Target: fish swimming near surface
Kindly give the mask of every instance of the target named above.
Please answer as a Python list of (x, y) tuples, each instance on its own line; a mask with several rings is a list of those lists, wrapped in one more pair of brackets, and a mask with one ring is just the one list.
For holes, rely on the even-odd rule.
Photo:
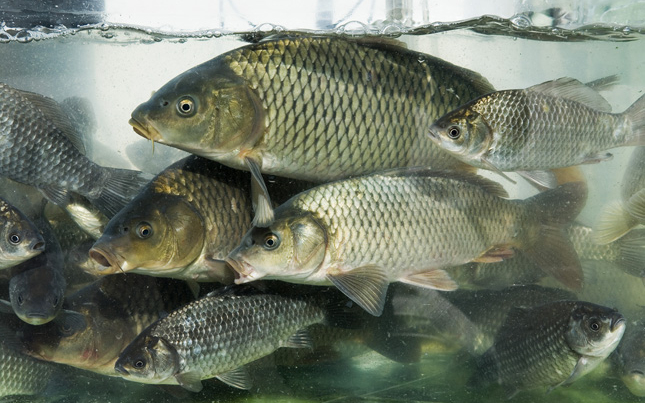
[(0, 269), (6, 269), (19, 264), (36, 256), (45, 250), (45, 241), (33, 222), (19, 210), (0, 197)]
[(402, 281), (413, 285), (443, 290), (453, 290), (458, 286), (443, 269), (473, 261), (496, 262), (513, 256), (515, 248), (521, 250), (545, 271), (571, 287), (580, 287), (582, 278), (578, 259), (562, 228), (577, 215), (585, 202), (587, 188), (581, 183), (568, 183), (523, 201), (503, 199), (507, 195), (500, 185), (476, 175), (461, 172), (416, 170), (398, 170), (339, 181), (319, 186), (299, 194), (276, 209), (276, 221), (269, 228), (255, 227), (249, 230), (239, 245), (228, 257), (228, 261), (237, 273), (236, 283), (244, 283), (263, 278), (316, 285), (334, 285), (367, 311), (378, 316), (382, 310), (389, 282)]
[[(214, 161), (191, 155), (170, 166), (153, 179), (131, 203), (110, 220), (103, 234), (90, 251), (90, 255), (103, 269), (99, 274), (109, 274), (121, 271), (189, 280), (233, 283), (233, 271), (225, 262), (226, 256), (238, 243), (251, 224), (252, 210), (249, 173), (224, 166)], [(307, 182), (268, 176), (266, 181), (275, 201), (282, 201), (314, 185)]]
[(236, 168), (252, 171), (254, 181), (255, 224), (267, 225), (273, 219), (268, 197), (259, 172), (311, 181), (323, 182), (393, 168), (415, 166), (430, 166), (434, 168), (453, 168), (464, 165), (439, 149), (426, 136), (427, 129), (438, 117), (476, 97), (494, 91), (492, 85), (479, 74), (393, 43), (335, 37), (295, 36), (269, 39), (230, 51), (181, 74), (156, 91), (150, 100), (140, 105), (133, 111), (130, 123), (138, 134), (150, 140), (182, 149)]
[(85, 148), (82, 137), (60, 105), (52, 99), (32, 92), (22, 91), (0, 82), (0, 171), (0, 175), (22, 183), (37, 187), (42, 190), (53, 203), (61, 203), (66, 191), (73, 191), (86, 197), (107, 213), (114, 214), (127, 203), (145, 181), (137, 171), (101, 167), (88, 159), (84, 154)]
[(429, 129), (429, 138), (456, 157), (473, 166), (499, 172), (516, 172), (528, 179), (548, 187), (553, 187), (553, 176), (546, 170), (608, 160), (611, 156), (606, 150), (617, 147), (645, 145), (645, 96), (640, 98), (622, 114), (612, 114), (610, 105), (593, 89), (574, 79), (565, 77), (521, 90), (507, 90), (490, 93), (473, 100), (439, 118)]
[(178, 384), (191, 391), (199, 392), (202, 388), (201, 380), (216, 378), (231, 386), (242, 389), (250, 389), (251, 381), (242, 366), (268, 355), (281, 347), (302, 348), (311, 348), (311, 340), (307, 332), (307, 327), (317, 323), (333, 324), (337, 313), (340, 319), (343, 315), (343, 301), (339, 300), (335, 290), (329, 290), (333, 296), (328, 296), (324, 293), (309, 292), (286, 295), (252, 292), (248, 295), (221, 293), (210, 294), (173, 312), (153, 324), (138, 336), (121, 354), (115, 365), (116, 371), (126, 379), (142, 383), (163, 384)]
[(492, 383), (497, 383), (503, 386), (511, 397), (521, 390), (547, 386), (551, 390), (556, 387), (570, 384), (591, 371), (614, 351), (621, 339), (626, 328), (624, 317), (616, 310), (582, 301), (557, 301), (530, 308), (515, 308), (509, 312), (508, 316), (495, 338), (493, 346), (479, 358), (477, 371), (469, 383), (473, 386), (482, 386)]

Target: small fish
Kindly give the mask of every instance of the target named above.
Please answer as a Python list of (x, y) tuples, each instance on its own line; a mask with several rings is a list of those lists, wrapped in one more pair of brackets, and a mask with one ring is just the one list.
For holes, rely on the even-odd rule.
[(640, 397), (645, 397), (645, 324), (641, 321), (637, 321), (630, 323), (626, 329), (623, 337), (616, 350), (615, 363), (617, 364), (618, 374), (631, 393)]
[(237, 273), (236, 283), (244, 283), (263, 278), (316, 285), (334, 285), (368, 312), (378, 316), (382, 311), (388, 284), (395, 281), (442, 290), (454, 290), (457, 286), (443, 269), (473, 261), (496, 262), (513, 256), (515, 248), (521, 250), (544, 270), (570, 286), (579, 287), (582, 279), (578, 259), (562, 228), (580, 212), (586, 197), (586, 187), (579, 183), (569, 183), (526, 200), (505, 200), (506, 193), (499, 184), (472, 174), (450, 171), (434, 171), (416, 169), (391, 171), (322, 185), (299, 194), (276, 209), (276, 222), (268, 228), (254, 227), (245, 235), (240, 244), (229, 256), (228, 261)]
[(102, 167), (89, 160), (84, 154), (85, 149), (81, 135), (70, 121), (62, 106), (50, 98), (37, 94), (13, 88), (0, 82), (0, 144), (2, 148), (0, 155), (0, 175), (8, 177), (13, 180), (40, 188), (52, 202), (59, 204), (63, 202), (65, 191), (73, 191), (86, 197), (106, 213), (114, 214), (127, 203), (145, 181), (141, 177), (139, 172), (134, 171)]
[(522, 90), (509, 90), (494, 92), (471, 101), (438, 119), (429, 129), (429, 137), (452, 155), (473, 166), (499, 172), (516, 172), (528, 179), (551, 188), (553, 177), (546, 170), (608, 160), (611, 156), (606, 150), (617, 147), (645, 145), (645, 96), (640, 98), (622, 114), (612, 114), (610, 105), (596, 91), (574, 79), (567, 77), (547, 82)]
[(126, 379), (142, 383), (163, 384), (178, 384), (191, 391), (197, 392), (202, 389), (201, 380), (216, 378), (231, 386), (242, 389), (250, 389), (251, 382), (243, 366), (268, 355), (280, 347), (305, 348), (311, 347), (311, 340), (305, 328), (313, 324), (333, 322), (331, 311), (327, 306), (328, 297), (322, 294), (307, 292), (295, 296), (253, 293), (249, 295), (223, 294), (209, 295), (169, 314), (153, 324), (137, 337), (121, 354), (115, 365), (116, 371)]
[(510, 398), (522, 390), (546, 386), (551, 390), (559, 386), (569, 385), (592, 370), (614, 351), (621, 339), (625, 330), (625, 318), (615, 310), (583, 301), (557, 301), (531, 308), (513, 308), (495, 338), (493, 346), (479, 358), (477, 371), (471, 380), (471, 386), (481, 386), (492, 383), (498, 383), (506, 389)]
[[(599, 243), (603, 244), (611, 242), (622, 237), (638, 225), (645, 225), (645, 147), (636, 147), (631, 156), (623, 178), (621, 193), (622, 200), (611, 203), (605, 207), (599, 218), (595, 227), (596, 231), (595, 239)], [(640, 269), (645, 273), (645, 266)]]
[[(40, 219), (37, 224), (47, 245), (45, 252), (12, 268), (12, 275), (9, 284), (10, 305), (17, 316), (25, 322), (35, 325), (40, 325), (53, 320), (62, 308), (66, 287), (66, 281), (63, 273), (64, 267), (63, 253), (50, 227), (44, 220)], [(1, 301), (6, 305), (7, 301)]]
[(34, 223), (30, 220), (19, 210), (0, 197), (0, 269), (6, 269), (19, 264), (34, 257), (45, 250), (45, 242)]
[[(233, 272), (225, 261), (226, 256), (238, 243), (250, 225), (252, 218), (252, 206), (250, 194), (250, 173), (226, 167), (216, 162), (195, 156), (190, 156), (170, 166), (151, 181), (132, 202), (110, 220), (103, 233), (90, 251), (90, 256), (103, 267), (101, 274), (108, 274), (121, 271), (191, 280), (233, 283)], [(266, 182), (276, 201), (283, 201), (312, 185), (305, 182), (267, 176)]]
[(107, 276), (69, 296), (65, 304), (66, 309), (53, 321), (41, 326), (27, 326), (22, 331), (21, 340), (30, 355), (43, 360), (65, 364), (109, 376), (119, 376), (114, 370), (114, 365), (120, 353), (138, 334), (155, 321), (195, 299), (191, 289), (182, 281), (134, 275), (126, 276)]
[(266, 225), (272, 221), (271, 200), (259, 172), (304, 180), (322, 182), (393, 168), (424, 165), (439, 168), (454, 168), (465, 165), (439, 149), (427, 138), (425, 131), (438, 117), (476, 97), (494, 91), (489, 82), (479, 74), (425, 54), (409, 50), (393, 41), (356, 40), (338, 37), (295, 36), (269, 39), (227, 52), (179, 75), (153, 94), (152, 98), (134, 109), (130, 122), (136, 133), (148, 139), (215, 160), (231, 167), (252, 172), (254, 181), (255, 224)]

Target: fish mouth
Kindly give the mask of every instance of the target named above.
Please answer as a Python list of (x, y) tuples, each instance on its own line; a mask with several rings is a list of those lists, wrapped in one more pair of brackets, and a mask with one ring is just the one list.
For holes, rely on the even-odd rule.
[(129, 373), (127, 369), (125, 369), (121, 363), (117, 362), (114, 367), (115, 371), (121, 375), (129, 375)]
[(146, 125), (140, 122), (133, 117), (127, 122), (132, 126), (134, 131), (139, 135), (149, 140), (160, 142), (162, 138), (158, 130), (153, 127), (149, 125)]
[(258, 279), (263, 277), (256, 272), (253, 266), (242, 260), (236, 260), (232, 258), (227, 257), (225, 260), (228, 265), (233, 268), (235, 275), (235, 284), (242, 284), (250, 282)]
[(434, 132), (436, 131), (430, 130), (428, 132), (428, 136), (429, 136), (431, 140), (438, 141), (439, 139), (439, 137), (437, 133)]
[(120, 263), (120, 259), (114, 254), (104, 249), (95, 246), (90, 249), (89, 254), (90, 258), (97, 262), (99, 266), (99, 274), (108, 274), (113, 273), (117, 271), (125, 272), (122, 267)]
[(41, 240), (38, 241), (34, 241), (31, 246), (30, 244), (30, 249), (35, 252), (41, 252), (45, 250), (45, 242)]
[(621, 315), (617, 315), (612, 318), (610, 324), (610, 328), (611, 332), (615, 331), (620, 327), (624, 326), (626, 319)]

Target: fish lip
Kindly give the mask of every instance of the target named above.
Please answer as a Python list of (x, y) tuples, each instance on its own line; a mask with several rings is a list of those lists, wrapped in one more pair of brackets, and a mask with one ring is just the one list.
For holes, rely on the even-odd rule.
[(611, 332), (614, 332), (620, 326), (624, 325), (626, 321), (626, 319), (621, 315), (617, 315), (619, 316), (614, 316), (611, 320), (610, 324), (610, 328)]
[(116, 372), (122, 375), (129, 375), (129, 374), (128, 370), (125, 369), (121, 363), (118, 362), (116, 363), (114, 368)]
[[(125, 272), (122, 267), (117, 256), (104, 248), (93, 246), (89, 252), (89, 256), (101, 267), (100, 271), (104, 271), (110, 268), (117, 268), (120, 272)], [(107, 267), (104, 263), (108, 263)]]
[(433, 130), (429, 130), (428, 132), (428, 136), (433, 140), (438, 140), (439, 138), (438, 134), (436, 134)]
[(158, 130), (151, 126), (140, 122), (133, 117), (127, 122), (132, 126), (134, 131), (139, 135), (149, 140), (155, 141), (159, 142), (161, 140), (161, 136)]
[(235, 275), (235, 284), (241, 284), (249, 282), (256, 280), (260, 278), (257, 273), (251, 265), (246, 262), (242, 260), (238, 260), (228, 257), (224, 260), (233, 268)]

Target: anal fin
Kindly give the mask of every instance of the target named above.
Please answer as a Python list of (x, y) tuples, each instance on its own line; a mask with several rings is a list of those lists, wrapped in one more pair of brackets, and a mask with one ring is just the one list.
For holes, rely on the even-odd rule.
[(285, 347), (294, 348), (313, 348), (313, 342), (308, 331), (306, 329), (302, 329), (297, 332), (291, 336), (289, 338), (286, 342)]
[(495, 245), (487, 250), (482, 254), (472, 261), (474, 262), (481, 263), (494, 263), (502, 261), (513, 257), (515, 253), (513, 248), (507, 245)]
[(447, 273), (447, 272), (441, 269), (431, 269), (424, 272), (412, 274), (399, 280), (401, 282), (416, 286), (444, 291), (453, 291), (457, 289), (458, 285)]
[(250, 378), (247, 372), (243, 367), (239, 367), (230, 371), (217, 375), (216, 378), (230, 386), (240, 389), (247, 390), (251, 389), (252, 383)]

